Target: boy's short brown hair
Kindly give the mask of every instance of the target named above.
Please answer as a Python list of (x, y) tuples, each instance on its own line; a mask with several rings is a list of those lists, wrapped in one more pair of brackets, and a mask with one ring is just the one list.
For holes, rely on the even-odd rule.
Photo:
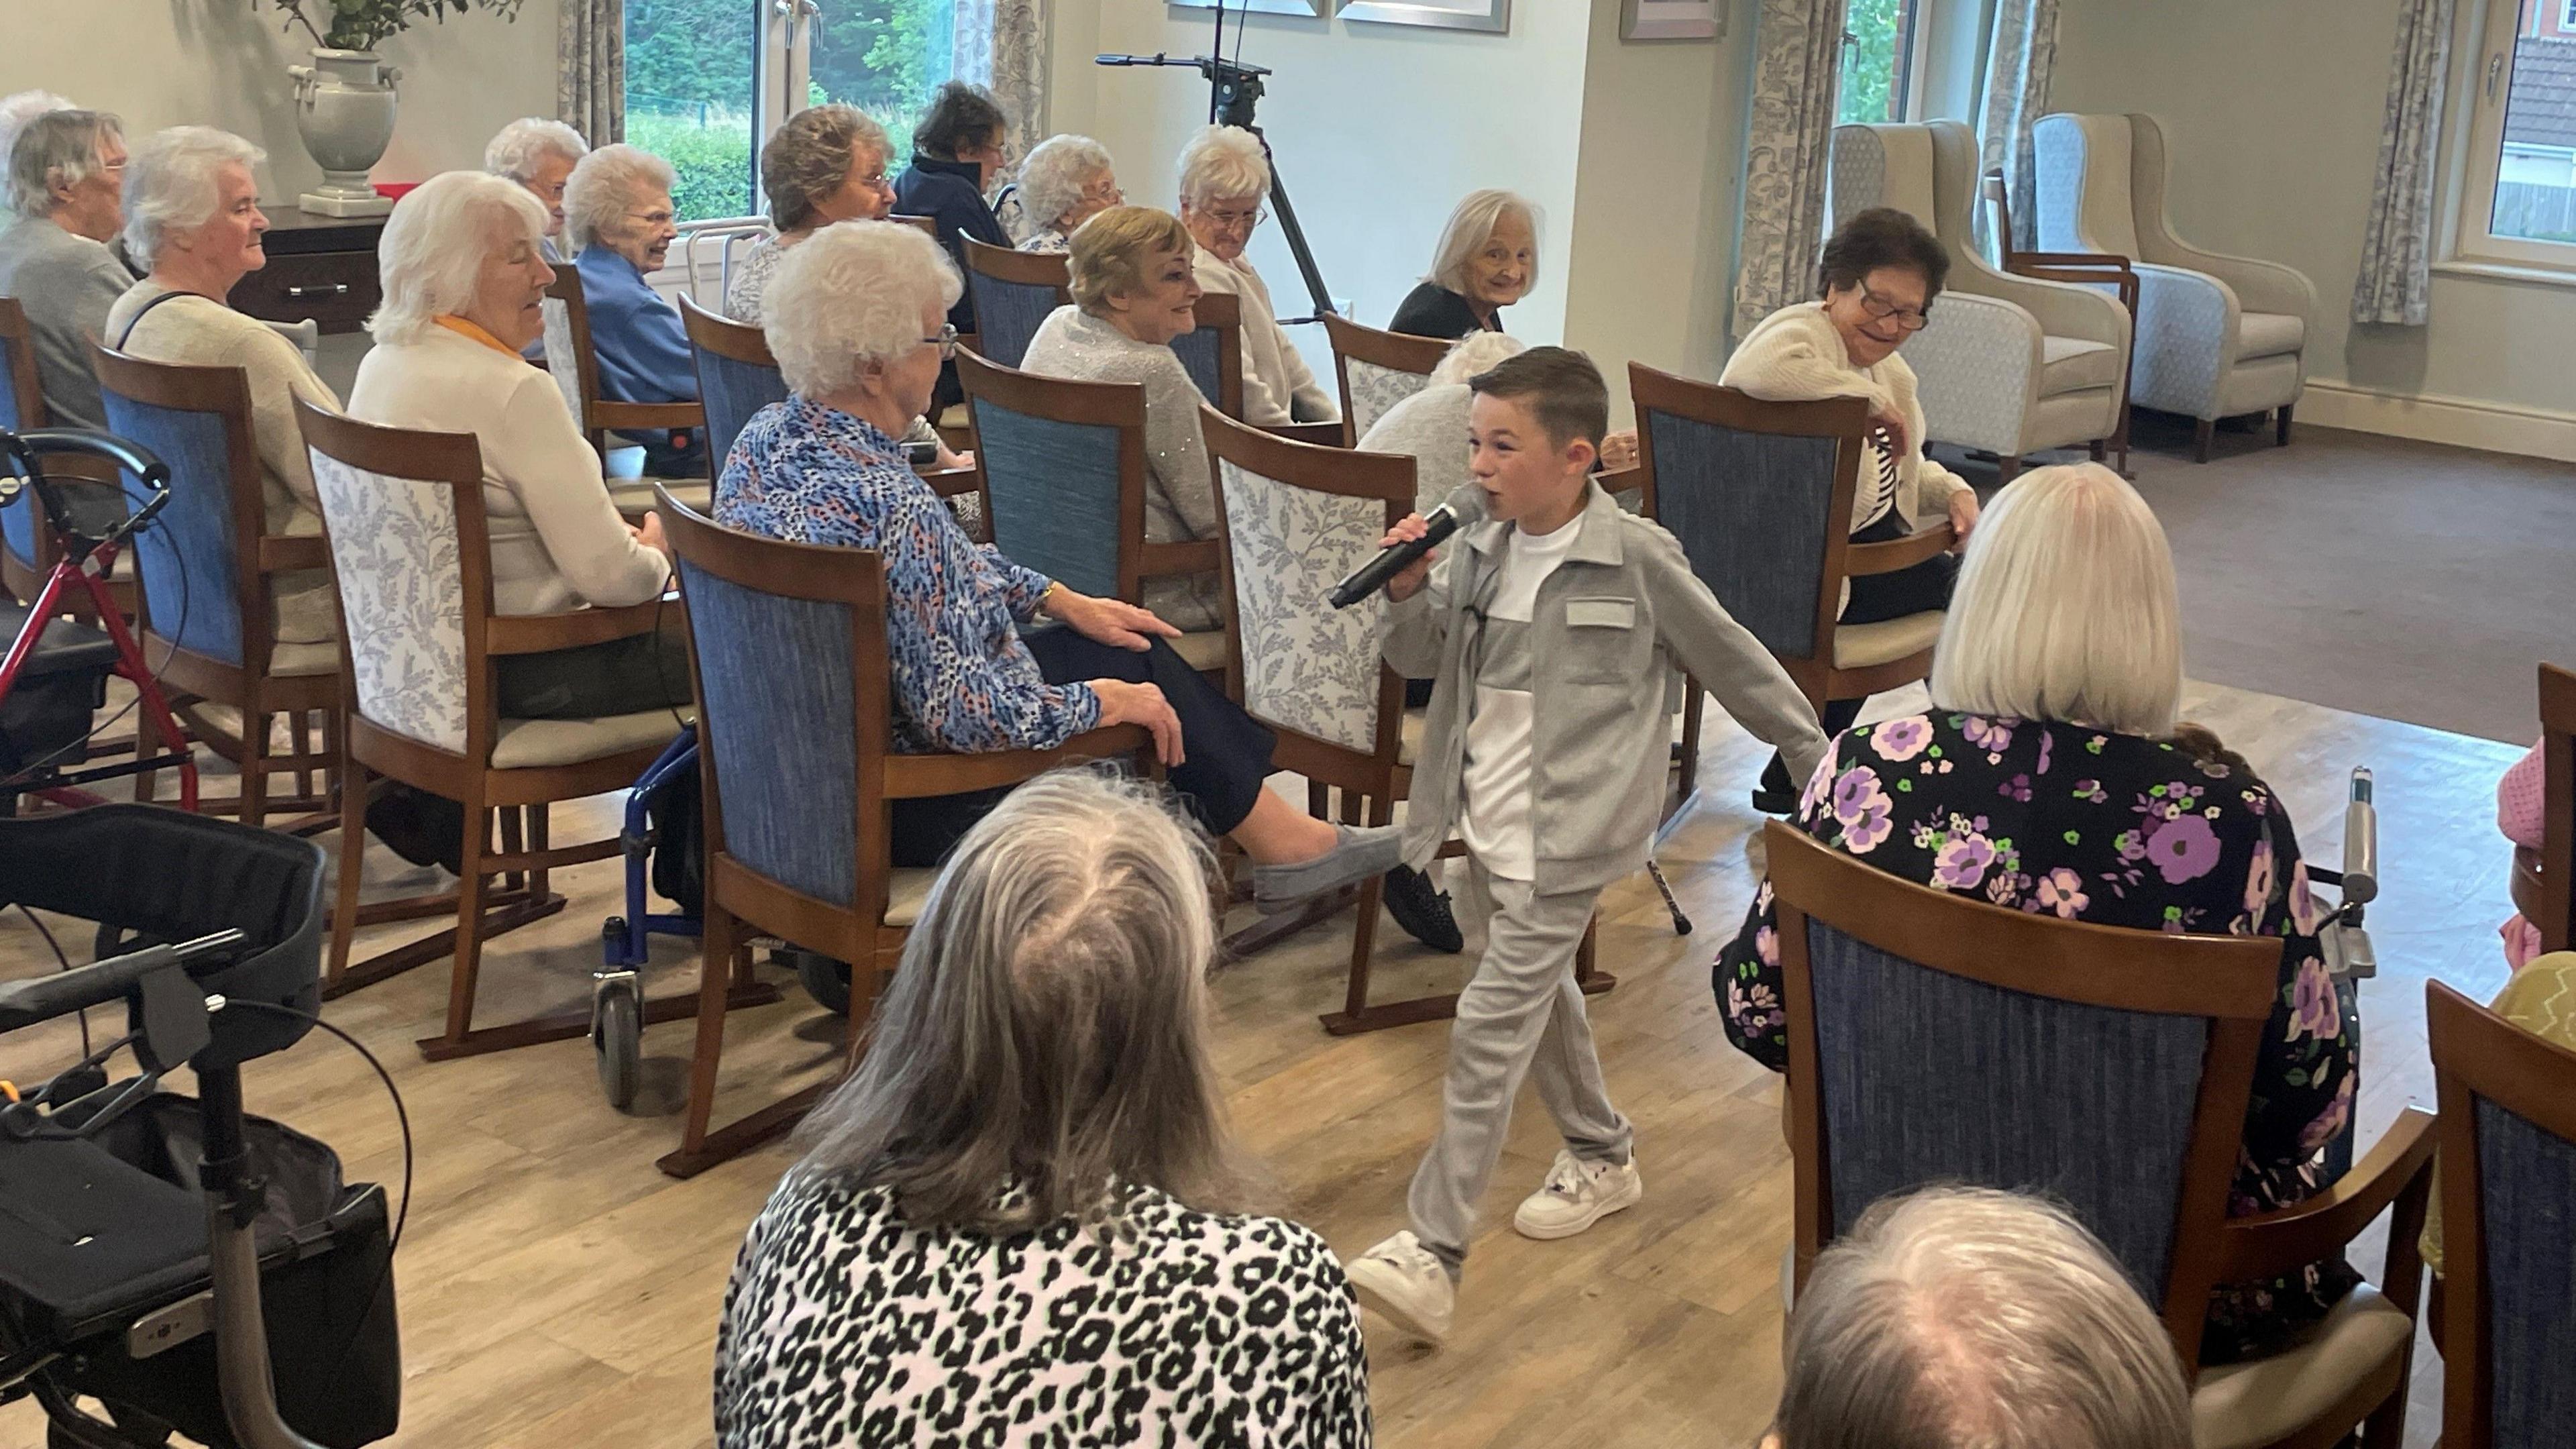
[(1553, 446), (1560, 448), (1579, 438), (1598, 448), (1608, 428), (1608, 400), (1606, 382), (1586, 354), (1561, 347), (1543, 346), (1525, 351), (1468, 380), (1473, 393), (1514, 401), (1525, 400)]

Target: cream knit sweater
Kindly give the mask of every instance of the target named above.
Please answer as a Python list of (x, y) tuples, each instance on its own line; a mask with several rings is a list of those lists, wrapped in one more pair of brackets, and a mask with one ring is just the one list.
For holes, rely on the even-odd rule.
[[(1851, 395), (1867, 399), (1873, 411), (1892, 408), (1905, 420), (1908, 444), (1898, 463), (1897, 509), (1910, 531), (1945, 515), (1951, 496), (1969, 485), (1923, 453), (1924, 417), (1917, 399), (1915, 374), (1898, 353), (1868, 369), (1856, 368), (1820, 301), (1788, 305), (1766, 318), (1739, 344), (1718, 381), (1764, 401), (1806, 401)], [(1864, 494), (1877, 451), (1873, 449), (1863, 465)]]

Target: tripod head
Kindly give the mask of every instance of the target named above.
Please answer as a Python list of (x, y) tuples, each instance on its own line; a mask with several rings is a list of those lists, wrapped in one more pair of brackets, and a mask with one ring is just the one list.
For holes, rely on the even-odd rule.
[(1271, 68), (1210, 56), (1173, 57), (1160, 53), (1149, 56), (1128, 54), (1099, 54), (1094, 61), (1100, 66), (1125, 66), (1192, 67), (1211, 83), (1216, 123), (1256, 131), (1255, 108), (1266, 90), (1261, 77), (1271, 74)]

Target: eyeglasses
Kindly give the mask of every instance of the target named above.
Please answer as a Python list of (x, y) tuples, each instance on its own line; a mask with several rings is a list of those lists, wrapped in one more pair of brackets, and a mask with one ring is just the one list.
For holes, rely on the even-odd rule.
[(1249, 232), (1257, 229), (1270, 217), (1266, 207), (1247, 212), (1209, 210), (1204, 213), (1210, 223), (1220, 230), (1227, 231), (1239, 230)]
[(1864, 284), (1861, 289), (1863, 310), (1874, 319), (1883, 320), (1894, 319), (1902, 330), (1913, 331), (1921, 329), (1928, 324), (1929, 303), (1920, 308), (1908, 308), (1878, 294)]
[(941, 361), (945, 362), (953, 359), (960, 334), (954, 324), (943, 325), (938, 335), (921, 339), (924, 345), (934, 345), (938, 348)]
[(672, 223), (676, 220), (675, 212), (668, 208), (644, 212), (627, 212), (630, 219), (638, 220), (649, 226), (656, 227)]
[(872, 175), (855, 177), (856, 184), (869, 190), (891, 192), (894, 188), (890, 178), (882, 169)]
[(1114, 182), (1105, 182), (1084, 189), (1080, 194), (1084, 200), (1116, 204), (1123, 201), (1123, 190)]

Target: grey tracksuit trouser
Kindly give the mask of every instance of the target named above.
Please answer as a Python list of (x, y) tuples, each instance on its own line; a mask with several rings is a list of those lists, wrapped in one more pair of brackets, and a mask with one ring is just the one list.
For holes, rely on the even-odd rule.
[(1470, 854), (1453, 877), (1461, 926), (1470, 937), (1482, 930), (1487, 940), (1472, 979), (1460, 997), (1452, 1032), (1441, 1128), (1410, 1186), (1408, 1205), (1415, 1236), (1455, 1275), (1462, 1266), (1474, 1227), (1475, 1209), (1503, 1149), (1513, 1103), (1525, 1075), (1534, 1075), (1538, 1092), (1569, 1147), (1583, 1159), (1626, 1162), (1634, 1130), (1608, 1099), (1581, 992), (1573, 978), (1575, 957), (1594, 910), (1598, 889), (1542, 895), (1530, 884), (1493, 876)]

